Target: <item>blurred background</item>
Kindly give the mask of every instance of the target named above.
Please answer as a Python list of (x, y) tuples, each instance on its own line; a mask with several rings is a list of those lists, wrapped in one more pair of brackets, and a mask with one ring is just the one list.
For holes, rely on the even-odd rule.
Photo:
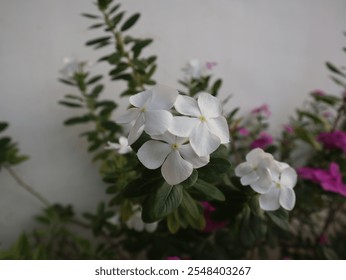
[[(141, 12), (141, 19), (132, 32), (137, 36), (153, 38), (154, 42), (147, 52), (158, 55), (158, 69), (154, 78), (160, 83), (179, 88), (177, 80), (183, 75), (181, 70), (190, 59), (197, 59), (203, 62), (216, 62), (215, 76), (224, 79), (220, 97), (233, 96), (225, 108), (226, 113), (239, 105), (241, 112), (247, 113), (254, 107), (267, 103), (272, 110), (271, 131), (274, 135), (303, 102), (309, 92), (318, 88), (329, 93), (340, 94), (340, 89), (328, 78), (329, 74), (324, 65), (327, 60), (342, 66), (346, 59), (341, 49), (345, 46), (346, 38), (342, 33), (346, 28), (346, 0), (279, 0), (188, 0), (164, 1), (160, 0), (128, 1), (119, 1), (128, 13)], [(16, 172), (30, 185), (39, 191), (52, 202), (74, 203), (76, 211), (93, 210), (105, 191), (97, 169), (91, 162), (91, 156), (87, 154), (85, 140), (77, 136), (86, 128), (64, 127), (63, 122), (67, 117), (75, 115), (75, 111), (57, 105), (65, 93), (72, 93), (70, 88), (58, 82), (63, 59), (67, 56), (94, 63), (98, 58), (107, 53), (106, 49), (95, 51), (83, 45), (86, 41), (103, 33), (88, 30), (89, 20), (80, 16), (81, 13), (96, 13), (93, 0), (26, 0), (0, 0), (0, 120), (11, 123), (7, 133), (18, 143), (22, 153), (30, 156), (30, 160), (16, 167)], [(0, 175), (0, 242), (3, 247), (9, 246), (23, 230), (29, 231), (35, 224), (32, 217), (41, 210), (42, 205), (18, 186), (4, 170)], [(107, 82), (105, 95), (124, 105), (117, 112), (124, 112), (127, 100), (119, 101), (120, 85)], [(94, 64), (90, 71), (94, 74), (106, 74), (109, 69), (106, 65)]]

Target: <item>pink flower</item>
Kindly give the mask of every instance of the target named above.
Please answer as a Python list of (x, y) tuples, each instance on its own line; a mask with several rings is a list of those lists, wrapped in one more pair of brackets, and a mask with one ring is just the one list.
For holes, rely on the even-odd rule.
[(214, 231), (225, 226), (227, 222), (225, 221), (216, 221), (212, 220), (211, 214), (216, 210), (209, 202), (203, 202), (201, 203), (204, 209), (204, 216), (206, 223), (205, 228), (204, 226), (203, 232), (209, 233)]
[(315, 168), (304, 167), (298, 169), (298, 175), (304, 179), (310, 180), (314, 182), (319, 183), (322, 188), (326, 191), (334, 192), (346, 197), (346, 185), (342, 181), (342, 176), (339, 165), (333, 162), (329, 165), (329, 169), (327, 170)]
[(273, 139), (272, 136), (265, 132), (261, 132), (259, 135), (259, 137), (253, 141), (250, 145), (250, 147), (251, 149), (258, 148), (264, 149), (268, 147), (269, 145), (273, 143)]
[(346, 133), (342, 131), (336, 130), (338, 131), (329, 132), (325, 132), (321, 133), (317, 136), (317, 140), (322, 143), (323, 143), (326, 148), (328, 149), (332, 149), (336, 148), (340, 149), (344, 152), (346, 152)]
[(177, 256), (168, 256), (167, 255), (166, 260), (181, 260), (181, 258)]
[(311, 95), (316, 96), (325, 96), (326, 95), (324, 91), (322, 90), (316, 89), (318, 90), (314, 90), (311, 94)]
[(284, 130), (289, 134), (293, 133), (294, 130), (292, 126), (288, 124), (284, 124), (286, 125), (283, 125)]
[(266, 117), (270, 117), (271, 113), (270, 109), (269, 111), (269, 106), (267, 104), (263, 104), (262, 106), (254, 108), (251, 112), (253, 115), (257, 115), (262, 114)]
[(206, 62), (206, 65), (205, 65), (208, 70), (212, 70), (217, 64), (216, 62)]
[(249, 130), (243, 127), (239, 127), (237, 128), (239, 135), (246, 136), (248, 136), (250, 132), (249, 131)]

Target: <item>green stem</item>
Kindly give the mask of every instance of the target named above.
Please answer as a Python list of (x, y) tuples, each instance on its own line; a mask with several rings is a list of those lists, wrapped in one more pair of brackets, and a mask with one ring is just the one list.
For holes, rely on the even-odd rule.
[(6, 165), (5, 168), (10, 174), (17, 183), (32, 195), (42, 203), (46, 206), (48, 207), (51, 205), (49, 201), (39, 193), (30, 186), (24, 182), (10, 166)]

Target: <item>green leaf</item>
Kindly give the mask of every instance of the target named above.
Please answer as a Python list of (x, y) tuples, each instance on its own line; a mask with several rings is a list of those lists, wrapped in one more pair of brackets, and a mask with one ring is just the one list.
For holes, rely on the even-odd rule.
[(96, 29), (101, 27), (105, 25), (102, 23), (96, 23), (98, 24), (94, 24), (88, 27), (90, 28), (87, 29)]
[(109, 10), (109, 14), (111, 14), (115, 12), (117, 10), (118, 10), (121, 5), (119, 4), (117, 4)]
[(328, 95), (317, 95), (312, 93), (313, 98), (317, 101), (325, 103), (330, 105), (334, 105), (338, 103), (339, 101), (340, 103), (340, 98), (336, 96)]
[(317, 150), (319, 151), (322, 150), (320, 143), (318, 143), (313, 135), (305, 129), (301, 127), (295, 127), (294, 130), (295, 134), (303, 141), (309, 144)]
[(153, 177), (145, 180), (144, 181), (142, 177), (131, 182), (125, 187), (121, 193), (122, 196), (126, 198), (133, 198), (142, 196), (150, 193), (156, 188), (161, 185), (162, 185), (162, 178), (158, 177)]
[(167, 226), (170, 233), (175, 234), (180, 228), (180, 224), (178, 219), (177, 218), (177, 213), (176, 215), (177, 210), (174, 210), (173, 213), (169, 214), (167, 217)]
[(99, 75), (95, 76), (88, 80), (86, 83), (89, 85), (93, 84), (97, 82), (102, 79), (103, 76), (102, 75)]
[(77, 117), (73, 117), (66, 120), (65, 120), (64, 124), (67, 125), (71, 125), (85, 123), (90, 121), (94, 118), (90, 115), (84, 115), (86, 116)]
[(326, 65), (328, 69), (334, 73), (343, 76), (341, 77), (346, 77), (346, 75), (334, 65), (332, 63), (328, 62), (326, 62)]
[(100, 17), (96, 15), (85, 13), (80, 14), (84, 17), (86, 17), (92, 19), (99, 19)]
[(143, 40), (140, 40), (136, 43), (135, 43), (131, 49), (133, 52), (134, 57), (138, 57), (140, 54), (143, 48), (144, 48), (153, 42), (153, 40), (151, 39), (147, 39)]
[(200, 179), (196, 180), (198, 181), (188, 190), (198, 195), (198, 193), (202, 194), (206, 199), (214, 200), (225, 201), (225, 197), (224, 195), (218, 188), (213, 185), (206, 182)]
[(67, 85), (73, 86), (77, 85), (71, 81), (64, 79), (59, 79), (59, 81)]
[(103, 85), (99, 84), (100, 85), (96, 85), (90, 94), (90, 97), (95, 98), (99, 97), (98, 96), (102, 91), (104, 87)]
[(126, 12), (122, 12), (118, 14), (111, 19), (112, 27), (115, 28), (117, 24), (121, 21), (125, 13)]
[(0, 132), (5, 130), (8, 126), (8, 124), (4, 122), (0, 122)]
[(320, 124), (324, 126), (325, 130), (329, 130), (330, 129), (330, 125), (326, 119), (310, 112), (306, 111), (297, 110), (298, 115), (301, 117), (305, 117), (311, 120), (316, 124)]
[(210, 162), (209, 164), (199, 169), (199, 177), (204, 180), (210, 182), (216, 182), (221, 180), (223, 174), (230, 170), (231, 164), (227, 159), (211, 157)]
[(109, 75), (113, 76), (118, 74), (124, 71), (128, 68), (128, 64), (126, 63), (120, 62), (122, 63), (117, 64), (117, 67), (113, 69), (109, 72)]
[(83, 107), (83, 105), (79, 103), (75, 103), (64, 101), (59, 101), (59, 104), (69, 107), (74, 108), (79, 108)]
[(121, 31), (123, 32), (127, 30), (133, 26), (137, 21), (139, 19), (140, 15), (141, 14), (137, 13), (133, 15), (128, 19), (127, 19), (123, 25), (122, 24)]
[(88, 46), (96, 45), (97, 44), (104, 43), (110, 40), (111, 37), (109, 36), (103, 36), (105, 37), (101, 37), (87, 41), (85, 44)]
[(210, 93), (214, 96), (216, 96), (218, 92), (222, 85), (222, 80), (220, 79), (218, 79), (213, 85), (211, 89), (211, 92)]
[(157, 221), (171, 213), (179, 206), (183, 198), (183, 189), (181, 185), (170, 186), (166, 183), (162, 184), (157, 190), (146, 199), (143, 204), (142, 217), (143, 221), (147, 223), (151, 223)]
[(180, 183), (183, 187), (188, 188), (191, 186), (193, 186), (196, 182), (198, 178), (198, 173), (196, 169), (193, 169), (193, 171), (190, 177), (181, 183)]
[(267, 211), (266, 213), (272, 222), (280, 228), (286, 231), (289, 231), (289, 216), (287, 211), (281, 208), (279, 210), (275, 211)]

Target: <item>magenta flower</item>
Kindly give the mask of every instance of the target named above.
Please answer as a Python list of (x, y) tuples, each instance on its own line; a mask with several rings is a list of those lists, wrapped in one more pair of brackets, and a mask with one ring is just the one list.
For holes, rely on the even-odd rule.
[(166, 260), (181, 260), (181, 258), (177, 256), (168, 256), (167, 255)]
[(204, 209), (204, 216), (206, 223), (205, 228), (204, 226), (203, 232), (209, 233), (221, 228), (223, 228), (226, 224), (228, 222), (224, 221), (214, 221), (211, 216), (211, 215), (216, 209), (208, 202), (203, 202), (201, 203)]
[(327, 170), (315, 168), (304, 167), (298, 169), (298, 174), (301, 178), (305, 179), (310, 180), (317, 183), (326, 191), (334, 192), (346, 197), (346, 185), (342, 181), (342, 176), (339, 165), (333, 162), (329, 165), (329, 169)]
[(212, 70), (217, 64), (216, 62), (206, 62), (206, 65), (205, 65), (208, 70)]
[(250, 134), (249, 130), (243, 127), (239, 127), (237, 128), (239, 135), (245, 136), (248, 136)]
[(286, 125), (283, 125), (284, 130), (289, 134), (293, 133), (294, 130), (292, 126), (288, 124), (284, 124)]
[(270, 117), (271, 113), (271, 112), (268, 105), (267, 104), (263, 104), (262, 106), (254, 108), (251, 112), (253, 115), (257, 115), (261, 114), (265, 116), (266, 117)]
[(317, 140), (322, 143), (323, 143), (326, 148), (329, 149), (333, 149), (335, 148), (340, 149), (344, 152), (346, 152), (346, 133), (342, 131), (336, 130), (337, 131), (329, 132), (325, 132), (321, 133), (317, 136)]
[(316, 89), (318, 90), (314, 90), (311, 94), (311, 95), (316, 96), (325, 96), (326, 95), (324, 91), (322, 90)]
[(265, 149), (266, 148), (273, 143), (273, 139), (271, 135), (265, 132), (261, 132), (259, 135), (259, 137), (253, 141), (250, 145), (251, 150), (252, 149), (257, 148)]

